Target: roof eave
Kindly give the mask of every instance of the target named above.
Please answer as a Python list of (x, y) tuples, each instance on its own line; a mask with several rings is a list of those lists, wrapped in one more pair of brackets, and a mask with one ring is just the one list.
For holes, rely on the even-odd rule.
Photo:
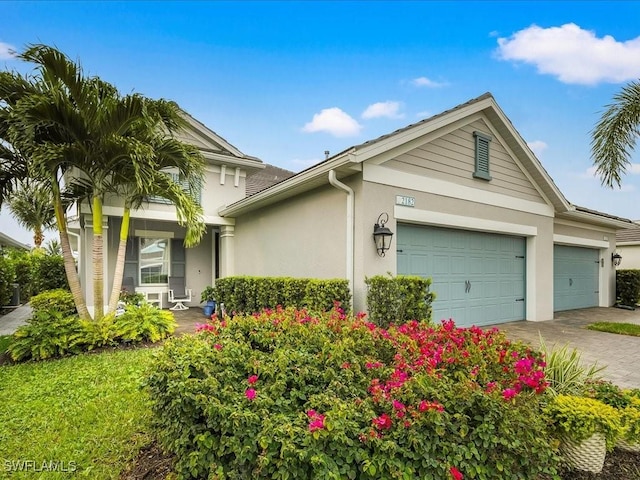
[(575, 206), (572, 205), (570, 210), (561, 214), (561, 216), (566, 218), (612, 228), (617, 230), (624, 229), (635, 229), (639, 226), (630, 220), (619, 218), (613, 218), (599, 214), (577, 210)]
[(306, 186), (310, 189), (318, 186), (313, 181), (324, 176), (328, 179), (328, 171), (340, 168), (350, 164), (356, 163), (353, 153), (355, 149), (350, 149), (339, 154), (266, 189), (232, 204), (219, 209), (219, 215), (224, 217), (241, 215), (275, 202), (289, 195), (294, 191), (304, 191)]

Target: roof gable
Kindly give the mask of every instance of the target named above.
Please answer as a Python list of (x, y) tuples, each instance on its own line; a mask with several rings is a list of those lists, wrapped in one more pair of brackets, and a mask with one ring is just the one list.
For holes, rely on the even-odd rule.
[(263, 169), (264, 165), (260, 159), (246, 155), (219, 135), (185, 112), (183, 112), (185, 120), (187, 121), (187, 128), (180, 131), (177, 135), (184, 142), (189, 143), (197, 147), (208, 161), (212, 163), (227, 165), (240, 166), (250, 169)]
[(551, 203), (556, 211), (571, 211), (571, 205), (560, 191), (537, 158), (489, 93), (485, 93), (481, 96), (439, 114), (362, 144), (355, 147), (358, 161), (364, 161), (370, 159), (379, 164), (391, 159), (402, 153), (406, 152), (469, 124), (470, 119), (482, 118), (495, 137), (499, 138), (504, 149), (511, 156), (542, 196)]

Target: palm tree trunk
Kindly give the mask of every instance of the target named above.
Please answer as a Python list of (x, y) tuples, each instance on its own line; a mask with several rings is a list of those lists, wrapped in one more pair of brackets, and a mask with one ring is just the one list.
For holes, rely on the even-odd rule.
[(33, 240), (34, 238), (34, 244), (36, 249), (40, 249), (44, 238), (44, 236), (41, 228), (37, 227), (39, 228), (35, 228)]
[(116, 263), (113, 280), (113, 284), (108, 309), (108, 314), (116, 310), (122, 285), (125, 261), (126, 249), (130, 219), (130, 207), (125, 204), (120, 232), (118, 251)]
[(102, 203), (101, 198), (97, 195), (93, 195), (93, 246), (92, 250), (93, 268), (94, 315), (94, 321), (100, 321), (104, 316), (104, 284), (103, 248), (102, 209)]
[(87, 320), (91, 320), (91, 316), (87, 308), (75, 263), (71, 250), (64, 211), (60, 198), (60, 192), (56, 182), (52, 182), (56, 184), (53, 187), (54, 192), (53, 199), (56, 221), (60, 237), (60, 241), (64, 262), (65, 271), (71, 292), (80, 318)]

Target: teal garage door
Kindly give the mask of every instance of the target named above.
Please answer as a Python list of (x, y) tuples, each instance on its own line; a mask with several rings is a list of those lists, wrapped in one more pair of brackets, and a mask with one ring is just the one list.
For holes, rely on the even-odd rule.
[(524, 238), (496, 234), (414, 225), (398, 225), (397, 250), (398, 273), (432, 278), (432, 288), (437, 297), (433, 305), (433, 321), (452, 318), (458, 326), (487, 325), (525, 319), (525, 256), (526, 244)]
[(599, 306), (599, 250), (572, 246), (554, 245), (554, 311), (558, 311)]

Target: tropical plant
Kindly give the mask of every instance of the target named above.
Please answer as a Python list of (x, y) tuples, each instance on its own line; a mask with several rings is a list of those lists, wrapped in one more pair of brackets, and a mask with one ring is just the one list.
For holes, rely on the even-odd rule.
[(56, 239), (50, 239), (45, 245), (45, 252), (49, 255), (63, 256), (62, 255), (62, 250), (59, 241)]
[(202, 291), (201, 296), (201, 302), (215, 301), (216, 299), (216, 292), (215, 287), (212, 286), (208, 286)]
[(620, 187), (622, 177), (631, 165), (631, 154), (636, 144), (640, 127), (640, 81), (632, 81), (623, 87), (621, 91), (613, 96), (613, 102), (609, 105), (592, 132), (592, 140), (591, 144), (593, 162), (596, 168), (596, 172), (600, 177), (603, 185), (611, 188), (615, 186)]
[(549, 384), (547, 391), (554, 396), (562, 394), (565, 395), (579, 395), (583, 393), (587, 382), (598, 380), (601, 378), (600, 373), (607, 367), (596, 364), (585, 366), (582, 361), (582, 354), (576, 349), (570, 349), (568, 345), (549, 349), (541, 335), (539, 339), (541, 350), (544, 354), (546, 363), (545, 370), (545, 376)]
[(54, 209), (51, 197), (50, 190), (45, 183), (34, 181), (26, 179), (12, 195), (9, 201), (9, 209), (12, 215), (21, 226), (34, 232), (33, 240), (35, 248), (41, 248), (44, 238), (43, 230), (54, 226), (55, 222), (55, 218)]
[(77, 316), (51, 309), (36, 311), (33, 317), (29, 319), (26, 325), (19, 327), (13, 336), (13, 340), (7, 350), (14, 361), (20, 361), (28, 359), (40, 360), (72, 354), (81, 352), (85, 337), (84, 329)]
[(174, 332), (177, 325), (172, 312), (167, 310), (162, 310), (148, 303), (144, 303), (139, 306), (129, 305), (125, 308), (125, 313), (115, 318), (113, 322), (117, 337), (121, 340), (127, 342), (136, 342), (145, 341), (158, 342)]
[[(0, 129), (2, 168), (0, 179), (5, 182), (0, 189), (0, 206), (18, 187), (18, 179), (28, 177), (45, 182), (51, 191), (69, 284), (81, 318), (90, 318), (79, 282), (69, 242), (65, 209), (68, 204), (86, 201), (91, 205), (93, 219), (93, 284), (95, 319), (99, 320), (104, 314), (103, 270), (102, 205), (107, 194), (124, 195), (125, 201), (119, 251), (110, 307), (115, 309), (121, 285), (125, 245), (128, 228), (128, 209), (138, 206), (146, 196), (151, 194), (163, 196), (176, 204), (179, 222), (187, 227), (186, 246), (197, 244), (204, 231), (200, 207), (173, 178), (162, 173), (163, 169), (173, 167), (192, 190), (200, 186), (203, 172), (203, 160), (196, 148), (176, 140), (172, 135), (185, 124), (182, 112), (173, 102), (148, 99), (138, 94), (120, 95), (114, 86), (95, 77), (86, 76), (79, 65), (54, 48), (34, 44), (17, 57), (35, 64), (39, 75), (24, 77), (17, 73), (0, 72)], [(70, 168), (75, 168), (73, 176), (67, 175)]]

